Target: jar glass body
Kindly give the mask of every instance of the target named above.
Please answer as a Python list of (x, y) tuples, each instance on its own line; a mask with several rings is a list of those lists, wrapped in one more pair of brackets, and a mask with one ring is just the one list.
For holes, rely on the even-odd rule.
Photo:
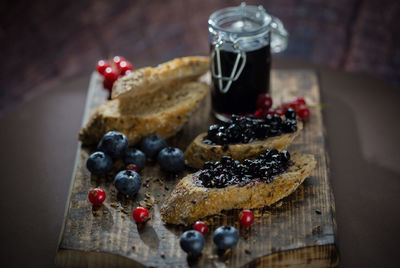
[[(232, 114), (237, 114), (242, 115), (252, 113), (256, 110), (256, 101), (258, 96), (269, 91), (270, 79), (271, 51), (280, 51), (286, 47), (286, 43), (279, 42), (278, 46), (271, 40), (275, 34), (272, 25), (276, 24), (274, 18), (267, 14), (262, 7), (248, 6), (242, 4), (241, 6), (222, 9), (215, 12), (210, 16), (209, 23), (212, 79), (212, 105), (214, 113), (218, 118), (225, 121)], [(281, 40), (287, 40), (287, 38), (281, 38)]]

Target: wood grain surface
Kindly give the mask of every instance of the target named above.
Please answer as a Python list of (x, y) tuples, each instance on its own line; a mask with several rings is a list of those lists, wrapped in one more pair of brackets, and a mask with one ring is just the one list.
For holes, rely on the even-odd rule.
[[(189, 259), (179, 246), (179, 237), (189, 227), (165, 225), (160, 219), (159, 209), (164, 199), (178, 182), (189, 170), (176, 176), (163, 173), (157, 164), (148, 162), (141, 173), (143, 185), (138, 194), (130, 200), (118, 194), (112, 183), (115, 173), (122, 168), (122, 163), (117, 162), (113, 171), (106, 176), (92, 176), (85, 167), (87, 157), (95, 148), (78, 148), (75, 170), (72, 179), (69, 201), (66, 210), (65, 223), (61, 235), (56, 261), (57, 267), (130, 267), (134, 266), (173, 267), (253, 267), (257, 266), (279, 267), (286, 266), (321, 267), (332, 267), (337, 265), (339, 260), (336, 243), (336, 231), (334, 199), (330, 185), (323, 124), (321, 112), (318, 82), (316, 74), (309, 70), (281, 70), (272, 72), (272, 84), (271, 93), (276, 104), (289, 100), (298, 95), (304, 96), (308, 104), (312, 106), (310, 120), (306, 123), (303, 131), (288, 150), (314, 154), (318, 164), (308, 179), (290, 196), (274, 206), (255, 211), (256, 221), (249, 230), (238, 225), (238, 211), (228, 211), (207, 219), (210, 225), (209, 234), (205, 236), (206, 243), (201, 257), (195, 260)], [(212, 121), (210, 99), (208, 97), (201, 107), (193, 116), (181, 132), (168, 141), (168, 145), (177, 146), (183, 150), (198, 133), (205, 131)], [(218, 226), (227, 224), (235, 226), (240, 231), (240, 238), (236, 248), (222, 255), (217, 252), (212, 240), (212, 233)], [(96, 106), (105, 101), (106, 94), (101, 87), (101, 81), (97, 74), (93, 73), (88, 94), (84, 122)], [(131, 210), (138, 205), (151, 206), (151, 220), (139, 228), (131, 217)], [(89, 189), (98, 186), (106, 190), (107, 199), (101, 208), (94, 210), (87, 199)]]

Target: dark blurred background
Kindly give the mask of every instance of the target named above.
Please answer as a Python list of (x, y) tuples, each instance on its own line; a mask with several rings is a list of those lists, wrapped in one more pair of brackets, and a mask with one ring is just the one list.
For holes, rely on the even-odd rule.
[[(28, 99), (75, 77), (88, 74), (92, 71), (97, 60), (114, 55), (122, 55), (129, 59), (136, 67), (155, 64), (175, 57), (194, 54), (209, 54), (207, 22), (209, 14), (220, 8), (238, 4), (242, 1), (188, 0), (129, 1), (125, 0), (36, 1), (8, 0), (0, 2), (0, 114), (23, 100)], [(268, 12), (280, 18), (290, 33), (290, 40), (288, 50), (275, 57), (283, 59), (297, 59), (348, 71), (366, 73), (382, 79), (395, 86), (400, 88), (400, 0), (271, 0), (267, 1), (247, 1), (248, 4), (262, 4)]]

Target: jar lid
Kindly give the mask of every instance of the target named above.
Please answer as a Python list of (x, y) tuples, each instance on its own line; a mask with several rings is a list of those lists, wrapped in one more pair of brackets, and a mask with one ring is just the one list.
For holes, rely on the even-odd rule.
[(238, 37), (258, 35), (269, 31), (269, 26), (272, 20), (271, 16), (266, 12), (262, 6), (249, 6), (244, 3), (243, 2), (240, 6), (224, 8), (216, 11), (209, 17), (208, 23), (210, 28), (210, 32), (216, 31), (219, 32), (224, 32), (230, 34), (234, 34), (236, 38)]

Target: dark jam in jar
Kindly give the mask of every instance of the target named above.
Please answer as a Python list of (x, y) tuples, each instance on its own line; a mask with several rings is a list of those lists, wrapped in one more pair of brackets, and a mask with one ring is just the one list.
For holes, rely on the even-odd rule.
[[(219, 89), (218, 79), (212, 78), (213, 85), (212, 94), (212, 105), (215, 112), (223, 114), (237, 114), (241, 115), (253, 113), (256, 109), (256, 102), (258, 95), (269, 91), (271, 54), (269, 44), (254, 50), (246, 51), (246, 61), (243, 70), (237, 80), (232, 82), (227, 93), (221, 93)], [(235, 62), (237, 55), (237, 53), (221, 49), (220, 52), (221, 72), (224, 77), (229, 77)], [(214, 56), (214, 64), (217, 65), (216, 58)], [(223, 86), (227, 85), (227, 81), (223, 81)], [(210, 49), (214, 49), (213, 45)]]

